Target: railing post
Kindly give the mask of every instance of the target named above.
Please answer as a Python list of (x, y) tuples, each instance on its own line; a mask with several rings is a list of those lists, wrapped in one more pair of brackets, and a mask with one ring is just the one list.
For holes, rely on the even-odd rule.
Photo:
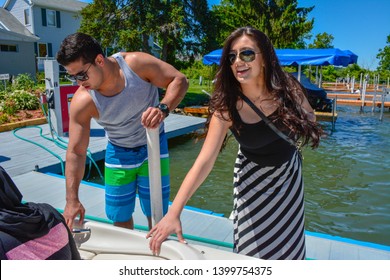
[(336, 120), (335, 116), (336, 112), (336, 106), (337, 106), (336, 102), (336, 98), (333, 98), (332, 101), (332, 132), (334, 132), (335, 128), (335, 124)]
[(152, 222), (153, 227), (161, 220), (163, 216), (162, 189), (161, 174), (160, 152), (159, 127), (154, 129), (146, 129), (147, 140), (148, 162), (149, 173), (150, 191), (151, 200)]
[(383, 119), (384, 108), (384, 104), (386, 97), (387, 93), (388, 95), (390, 91), (390, 88), (387, 88), (383, 87), (383, 89), (381, 101), (382, 101), (381, 104), (380, 115), (379, 120), (382, 121)]

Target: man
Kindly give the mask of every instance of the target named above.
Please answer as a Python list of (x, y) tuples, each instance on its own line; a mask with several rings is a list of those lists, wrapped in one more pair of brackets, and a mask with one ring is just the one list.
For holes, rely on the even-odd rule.
[[(79, 199), (78, 194), (79, 185), (84, 173), (87, 147), (89, 143), (90, 129), (90, 122), (93, 117), (105, 130), (108, 140), (105, 161), (105, 197), (107, 217), (117, 226), (133, 229), (134, 225), (132, 214), (134, 210), (136, 193), (138, 192), (142, 209), (151, 228), (151, 213), (147, 158), (146, 133), (145, 128), (159, 128), (160, 134), (160, 145), (162, 176), (163, 212), (167, 212), (170, 188), (169, 181), (169, 163), (167, 143), (164, 131), (163, 121), (174, 108), (180, 103), (188, 88), (188, 82), (185, 76), (170, 65), (148, 54), (140, 52), (129, 52), (117, 53), (110, 57), (105, 57), (99, 43), (91, 36), (81, 33), (75, 33), (65, 38), (57, 54), (57, 61), (64, 66), (70, 76), (80, 87), (73, 96), (70, 108), (69, 135), (69, 143), (66, 155), (66, 205), (64, 211), (64, 216), (68, 226), (72, 228), (73, 221), (79, 214), (80, 224), (84, 219), (85, 209)], [(158, 100), (158, 88), (166, 88), (166, 92), (160, 104)]]

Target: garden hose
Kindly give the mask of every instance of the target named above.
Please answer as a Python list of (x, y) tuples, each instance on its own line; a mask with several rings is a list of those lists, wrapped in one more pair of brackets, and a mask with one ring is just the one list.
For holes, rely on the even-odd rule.
[(44, 146), (34, 141), (28, 139), (16, 134), (16, 132), (22, 129), (31, 128), (38, 128), (40, 131), (40, 136), (51, 141), (53, 141), (49, 138), (48, 138), (42, 134), (42, 128), (38, 126), (29, 126), (27, 127), (17, 128), (13, 130), (13, 135), (18, 138), (22, 140), (30, 143), (40, 147), (59, 159), (60, 163), (61, 163), (61, 167), (63, 175), (65, 174), (64, 167), (64, 162), (60, 156)]
[[(16, 134), (16, 132), (22, 129), (33, 128), (38, 128), (40, 131), (40, 136), (46, 140), (53, 142), (56, 146), (62, 149), (66, 150), (68, 146), (68, 141), (60, 137), (54, 128), (51, 121), (51, 117), (50, 110), (46, 109), (42, 101), (43, 100), (42, 95), (40, 101), (42, 111), (46, 118), (50, 129), (51, 138), (47, 137), (48, 136), (43, 135), (43, 129), (39, 126), (30, 126), (19, 128), (13, 130), (13, 135), (18, 138), (24, 141), (28, 142), (41, 148), (45, 150), (60, 160), (61, 166), (62, 175), (65, 176), (65, 171), (64, 162), (60, 156), (52, 151), (46, 147), (34, 141), (28, 139)], [(95, 160), (93, 158), (91, 152), (88, 147), (86, 155), (89, 160), (87, 165), (89, 166), (88, 171), (86, 178), (87, 180), (89, 177), (92, 169), (92, 165), (96, 167), (99, 176), (103, 182), (104, 178)]]

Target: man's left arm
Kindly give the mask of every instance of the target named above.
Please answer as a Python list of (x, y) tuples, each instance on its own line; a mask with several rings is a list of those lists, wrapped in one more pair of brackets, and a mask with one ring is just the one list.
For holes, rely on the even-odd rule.
[(126, 58), (131, 68), (143, 79), (153, 84), (158, 87), (166, 90), (164, 97), (160, 102), (167, 105), (171, 111), (177, 107), (186, 94), (189, 84), (186, 76), (171, 65), (149, 54), (140, 52), (133, 53), (128, 53), (129, 59)]
[[(161, 103), (167, 105), (169, 111), (174, 110), (179, 104), (186, 94), (189, 84), (186, 76), (171, 65), (146, 53), (138, 52), (133, 53), (127, 53), (125, 59), (134, 72), (143, 79), (160, 88), (164, 88), (166, 91)], [(143, 115), (141, 120), (143, 125), (151, 128), (156, 127), (165, 119), (166, 115), (158, 108), (148, 108)]]

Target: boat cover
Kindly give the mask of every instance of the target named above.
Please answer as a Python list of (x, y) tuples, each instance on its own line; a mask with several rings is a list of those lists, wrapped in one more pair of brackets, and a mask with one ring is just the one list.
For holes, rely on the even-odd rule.
[[(347, 66), (350, 64), (357, 63), (358, 56), (349, 50), (341, 50), (337, 48), (333, 48), (329, 49), (277, 49), (275, 50), (278, 57), (279, 61), (282, 66), (291, 66), (304, 65), (323, 66), (329, 65), (342, 66)], [(222, 49), (218, 49), (206, 54), (203, 58), (203, 63), (206, 65), (210, 65), (215, 64), (219, 65), (220, 59), (222, 55)]]
[[(300, 74), (300, 82), (305, 89), (306, 89), (308, 100), (313, 109), (319, 112), (331, 112), (333, 104), (332, 105), (332, 100), (327, 98), (327, 94), (325, 90), (312, 83), (304, 74)], [(298, 78), (298, 74), (296, 71), (295, 73), (290, 73), (296, 78)]]
[(0, 165), (0, 259), (5, 260), (10, 259), (27, 260), (58, 259), (63, 259), (67, 260), (74, 259), (80, 259), (80, 256), (71, 233), (67, 226), (63, 217), (57, 210), (50, 205), (45, 203), (22, 203), (22, 194), (5, 170)]

